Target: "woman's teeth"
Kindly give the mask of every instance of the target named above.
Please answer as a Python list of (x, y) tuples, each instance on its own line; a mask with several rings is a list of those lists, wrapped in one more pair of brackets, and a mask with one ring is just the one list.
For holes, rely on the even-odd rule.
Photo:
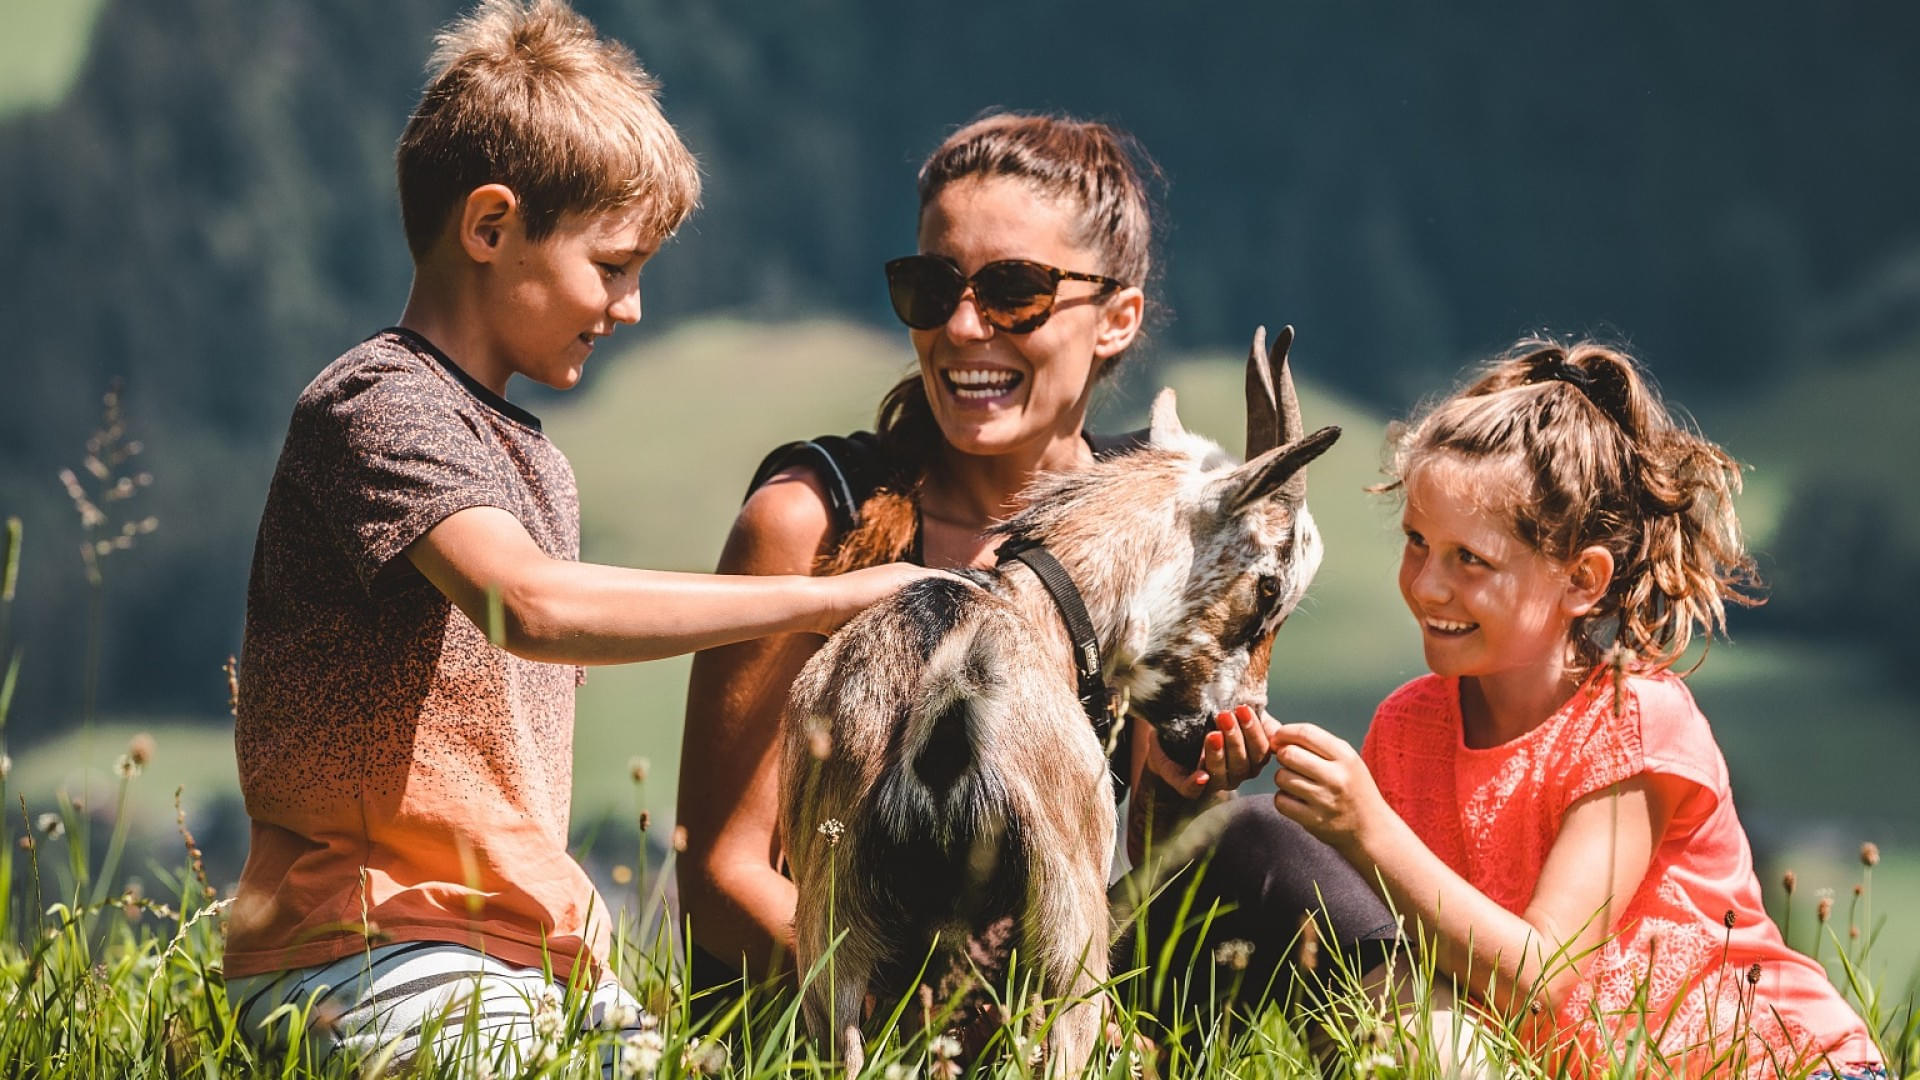
[(951, 392), (960, 400), (982, 400), (1003, 395), (1015, 388), (1024, 379), (1020, 373), (1003, 369), (949, 369), (942, 373)]
[(1427, 618), (1426, 625), (1429, 629), (1441, 634), (1463, 634), (1476, 628), (1477, 624), (1465, 622), (1457, 622), (1434, 618)]

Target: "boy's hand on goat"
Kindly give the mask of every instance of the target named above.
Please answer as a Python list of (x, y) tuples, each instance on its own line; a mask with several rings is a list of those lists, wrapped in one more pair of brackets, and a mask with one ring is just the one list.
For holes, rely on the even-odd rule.
[(892, 563), (853, 570), (843, 574), (813, 579), (827, 594), (814, 630), (823, 635), (830, 635), (846, 622), (871, 605), (888, 597), (920, 579), (942, 577), (965, 582), (959, 575), (906, 563)]

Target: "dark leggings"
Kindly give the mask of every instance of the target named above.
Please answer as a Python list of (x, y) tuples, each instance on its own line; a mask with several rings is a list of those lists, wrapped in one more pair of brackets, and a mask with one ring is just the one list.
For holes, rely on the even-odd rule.
[[(1398, 939), (1396, 921), (1374, 888), (1335, 851), (1277, 812), (1268, 796), (1254, 795), (1238, 798), (1200, 821), (1217, 829), (1208, 846), (1186, 862), (1158, 890), (1144, 914), (1128, 921), (1114, 947), (1112, 971), (1157, 965), (1165, 942), (1184, 923), (1172, 952), (1172, 969), (1205, 984), (1215, 963), (1227, 966), (1212, 982), (1221, 985), (1237, 982), (1244, 1000), (1287, 991), (1287, 972), (1299, 971), (1309, 992), (1343, 968), (1356, 976), (1384, 961)], [(1116, 914), (1123, 917), (1141, 886), (1137, 873), (1117, 883), (1112, 892)], [(1137, 948), (1135, 938), (1144, 929), (1146, 948)], [(1166, 1002), (1154, 1002), (1154, 1011), (1166, 1016)], [(1310, 917), (1315, 925), (1310, 932), (1301, 928)], [(1245, 948), (1221, 945), (1245, 942)]]
[[(1191, 892), (1186, 931), (1175, 945), (1173, 970), (1206, 977), (1216, 946), (1241, 940), (1251, 945), (1237, 982), (1254, 996), (1270, 985), (1280, 990), (1282, 967), (1295, 968), (1305, 953), (1300, 943), (1301, 924), (1310, 914), (1317, 922), (1315, 970), (1324, 973), (1337, 967), (1336, 950), (1355, 974), (1382, 962), (1397, 939), (1395, 920), (1370, 884), (1330, 848), (1275, 811), (1269, 796), (1241, 797), (1206, 816), (1219, 833), (1199, 856), (1174, 873), (1139, 919), (1129, 921), (1114, 946), (1112, 971), (1138, 967), (1136, 933), (1145, 927), (1149, 965), (1156, 963), (1160, 948), (1174, 930), (1183, 899)], [(687, 985), (690, 994), (710, 990), (695, 1006), (698, 1012), (735, 1000), (741, 976), (738, 964), (725, 964), (695, 943)], [(1113, 888), (1116, 915), (1134, 906), (1125, 898), (1132, 875)], [(1218, 903), (1217, 911), (1201, 938), (1196, 921)]]

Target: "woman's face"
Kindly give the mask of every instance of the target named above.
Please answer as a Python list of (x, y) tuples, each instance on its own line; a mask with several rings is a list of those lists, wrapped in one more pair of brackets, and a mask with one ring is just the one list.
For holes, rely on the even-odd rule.
[[(1063, 281), (1050, 317), (1038, 328), (1022, 335), (998, 330), (982, 319), (969, 290), (942, 328), (910, 331), (933, 412), (951, 446), (966, 454), (988, 456), (1031, 450), (1043, 452), (1053, 441), (1078, 437), (1093, 382), (1104, 363), (1125, 349), (1137, 333), (1144, 299), (1138, 286), (1101, 293), (1096, 283)], [(970, 178), (948, 183), (922, 211), (919, 251), (947, 257), (969, 276), (989, 261), (1025, 258), (1068, 271), (1102, 273), (1098, 252), (1070, 243), (1072, 207), (1015, 178)]]

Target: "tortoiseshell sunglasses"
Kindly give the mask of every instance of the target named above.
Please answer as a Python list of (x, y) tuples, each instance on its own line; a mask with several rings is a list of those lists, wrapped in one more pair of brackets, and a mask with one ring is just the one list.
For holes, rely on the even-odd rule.
[(1000, 331), (1025, 334), (1041, 327), (1051, 315), (1061, 281), (1084, 281), (1100, 284), (1102, 292), (1123, 287), (1124, 282), (1101, 275), (1067, 271), (1029, 260), (1009, 259), (988, 262), (968, 277), (951, 260), (939, 255), (917, 254), (891, 260), (885, 264), (892, 307), (901, 321), (913, 329), (932, 330), (946, 324), (969, 289), (983, 320)]

